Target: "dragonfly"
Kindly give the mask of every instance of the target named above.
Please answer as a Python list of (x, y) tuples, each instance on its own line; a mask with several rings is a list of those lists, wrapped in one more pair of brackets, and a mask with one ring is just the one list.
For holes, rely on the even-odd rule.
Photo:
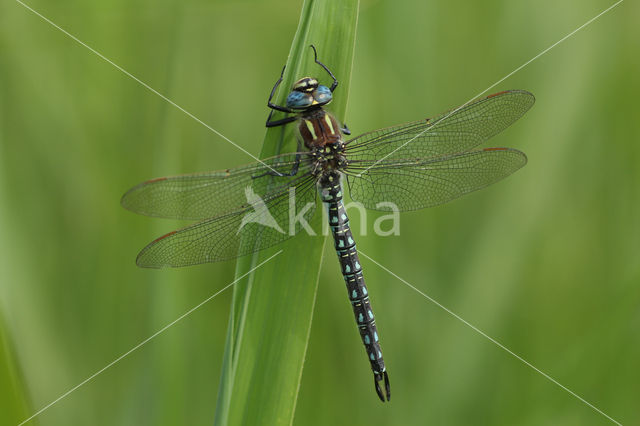
[[(344, 187), (348, 188), (351, 199), (370, 209), (388, 211), (388, 203), (393, 203), (398, 211), (409, 211), (440, 205), (501, 180), (525, 165), (528, 157), (522, 152), (512, 148), (480, 148), (481, 144), (518, 120), (534, 104), (535, 96), (524, 90), (503, 91), (466, 104), (437, 116), (373, 131), (348, 139), (350, 130), (325, 109), (338, 85), (338, 81), (329, 68), (319, 61), (316, 49), (312, 44), (315, 63), (325, 71), (332, 80), (331, 86), (322, 85), (315, 77), (303, 77), (294, 83), (284, 106), (273, 103), (274, 94), (283, 80), (284, 69), (272, 89), (267, 104), (271, 110), (266, 123), (267, 128), (296, 123), (298, 150), (232, 169), (151, 179), (132, 188), (122, 196), (122, 206), (136, 213), (156, 217), (193, 220), (198, 222), (162, 236), (148, 244), (137, 256), (136, 265), (149, 268), (176, 267), (228, 260), (274, 246), (294, 236), (315, 213), (318, 193), (327, 210), (335, 248), (360, 336), (373, 373), (375, 390), (381, 402), (389, 401), (391, 396), (389, 376), (383, 359), (379, 336), (362, 268), (343, 202)], [(274, 111), (286, 113), (284, 118), (273, 120)]]

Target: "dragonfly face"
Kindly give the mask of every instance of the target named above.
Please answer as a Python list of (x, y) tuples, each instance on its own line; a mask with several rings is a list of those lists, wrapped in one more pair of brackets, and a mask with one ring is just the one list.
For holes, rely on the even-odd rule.
[[(316, 78), (304, 77), (295, 83), (284, 107), (271, 102), (282, 77), (275, 83), (267, 104), (272, 110), (267, 120), (267, 128), (297, 122), (301, 141), (306, 149), (296, 153), (283, 154), (241, 167), (217, 172), (199, 173), (149, 180), (130, 189), (122, 198), (122, 206), (138, 213), (160, 217), (199, 220), (194, 224), (170, 233), (151, 242), (138, 254), (137, 265), (144, 267), (184, 266), (231, 259), (273, 246), (293, 236), (303, 228), (298, 218), (308, 221), (315, 212), (316, 190), (327, 209), (336, 251), (357, 325), (373, 374), (376, 393), (382, 401), (390, 399), (390, 385), (380, 346), (378, 333), (356, 246), (343, 203), (342, 179), (346, 177), (351, 198), (369, 209), (381, 209), (381, 203), (393, 203), (398, 211), (415, 210), (442, 204), (501, 180), (526, 164), (526, 154), (512, 148), (477, 148), (480, 144), (499, 133), (520, 118), (534, 104), (534, 95), (522, 90), (503, 91), (434, 117), (369, 132), (345, 141), (351, 132), (321, 106), (329, 103), (339, 82), (328, 68), (318, 60), (314, 47), (315, 61), (334, 80), (330, 87), (320, 85)], [(272, 121), (274, 110), (294, 115)], [(293, 188), (295, 200), (287, 199)], [(292, 206), (300, 216), (291, 215)]]
[(319, 85), (317, 79), (309, 77), (304, 77), (293, 84), (292, 91), (288, 96), (286, 102), (287, 108), (298, 111), (302, 111), (312, 107), (319, 107), (328, 104), (332, 99), (332, 93), (328, 86)]

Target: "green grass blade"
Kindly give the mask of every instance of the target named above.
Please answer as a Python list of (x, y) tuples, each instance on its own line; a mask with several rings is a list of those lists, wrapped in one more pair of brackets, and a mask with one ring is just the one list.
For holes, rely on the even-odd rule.
[(0, 401), (2, 401), (0, 412), (0, 424), (5, 425), (17, 424), (29, 417), (30, 413), (26, 392), (23, 386), (22, 376), (13, 350), (13, 346), (1, 312), (0, 313)]
[[(239, 277), (280, 250), (281, 254), (245, 278), (235, 286), (216, 413), (215, 425), (291, 425), (293, 418), (311, 324), (325, 237), (312, 237), (304, 233), (275, 248), (239, 260), (235, 276)], [(303, 76), (315, 76), (326, 84), (331, 82), (330, 78), (313, 60), (313, 52), (308, 46), (313, 43), (318, 49), (319, 59), (331, 69), (340, 82), (330, 109), (340, 121), (344, 121), (352, 63), (359, 1), (307, 0), (303, 5), (299, 25), (291, 47), (283, 82), (275, 99), (282, 106), (293, 82)], [(291, 125), (268, 130), (263, 146), (262, 157), (296, 150), (296, 139)], [(317, 234), (321, 235), (322, 215), (319, 207), (310, 224)], [(273, 70), (274, 82), (280, 70)]]

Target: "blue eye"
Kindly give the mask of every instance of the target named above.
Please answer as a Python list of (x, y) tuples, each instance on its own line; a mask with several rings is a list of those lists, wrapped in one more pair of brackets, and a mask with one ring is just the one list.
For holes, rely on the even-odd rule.
[(332, 99), (332, 94), (330, 90), (327, 86), (320, 85), (314, 92), (314, 99), (320, 104), (325, 104), (331, 101)]
[(305, 108), (311, 105), (313, 101), (313, 97), (310, 94), (296, 91), (292, 91), (288, 96), (286, 102), (287, 107), (295, 109)]

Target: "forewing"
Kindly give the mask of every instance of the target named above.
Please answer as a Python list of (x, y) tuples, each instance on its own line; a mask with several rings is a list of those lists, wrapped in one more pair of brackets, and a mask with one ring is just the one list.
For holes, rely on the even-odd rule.
[(388, 205), (378, 203), (393, 203), (401, 211), (415, 210), (445, 203), (468, 193), (485, 187), (506, 177), (525, 165), (527, 160), (526, 155), (518, 150), (507, 148), (486, 148), (486, 149), (448, 155), (424, 160), (408, 161), (384, 161), (372, 166), (367, 172), (358, 177), (353, 175), (347, 177), (352, 199), (361, 203), (368, 209), (389, 210)]
[[(246, 188), (251, 187), (254, 192), (264, 198), (271, 192), (278, 193), (290, 187), (300, 175), (305, 175), (310, 171), (311, 163), (308, 153), (294, 153), (276, 156), (258, 162), (233, 169), (158, 178), (144, 182), (130, 189), (122, 198), (121, 202), (124, 207), (134, 212), (148, 216), (196, 220), (214, 217), (247, 207)], [(294, 176), (273, 176), (277, 173), (290, 174), (296, 163), (296, 156), (300, 161), (298, 173)]]
[(315, 178), (309, 174), (292, 179), (289, 187), (276, 192), (271, 191), (266, 198), (257, 197), (255, 193), (248, 194), (250, 201), (247, 206), (213, 218), (208, 219), (167, 234), (150, 243), (138, 255), (137, 262), (138, 266), (157, 268), (170, 266), (175, 267), (226, 260), (255, 252), (280, 243), (294, 235), (302, 229), (303, 222), (295, 219), (297, 215), (307, 221), (314, 215), (316, 201)]
[(501, 92), (473, 102), (431, 119), (427, 119), (366, 133), (347, 142), (346, 151), (352, 169), (363, 170), (379, 161), (409, 160), (424, 159), (468, 151), (502, 131), (518, 119), (533, 105), (535, 98), (530, 92), (518, 90)]

